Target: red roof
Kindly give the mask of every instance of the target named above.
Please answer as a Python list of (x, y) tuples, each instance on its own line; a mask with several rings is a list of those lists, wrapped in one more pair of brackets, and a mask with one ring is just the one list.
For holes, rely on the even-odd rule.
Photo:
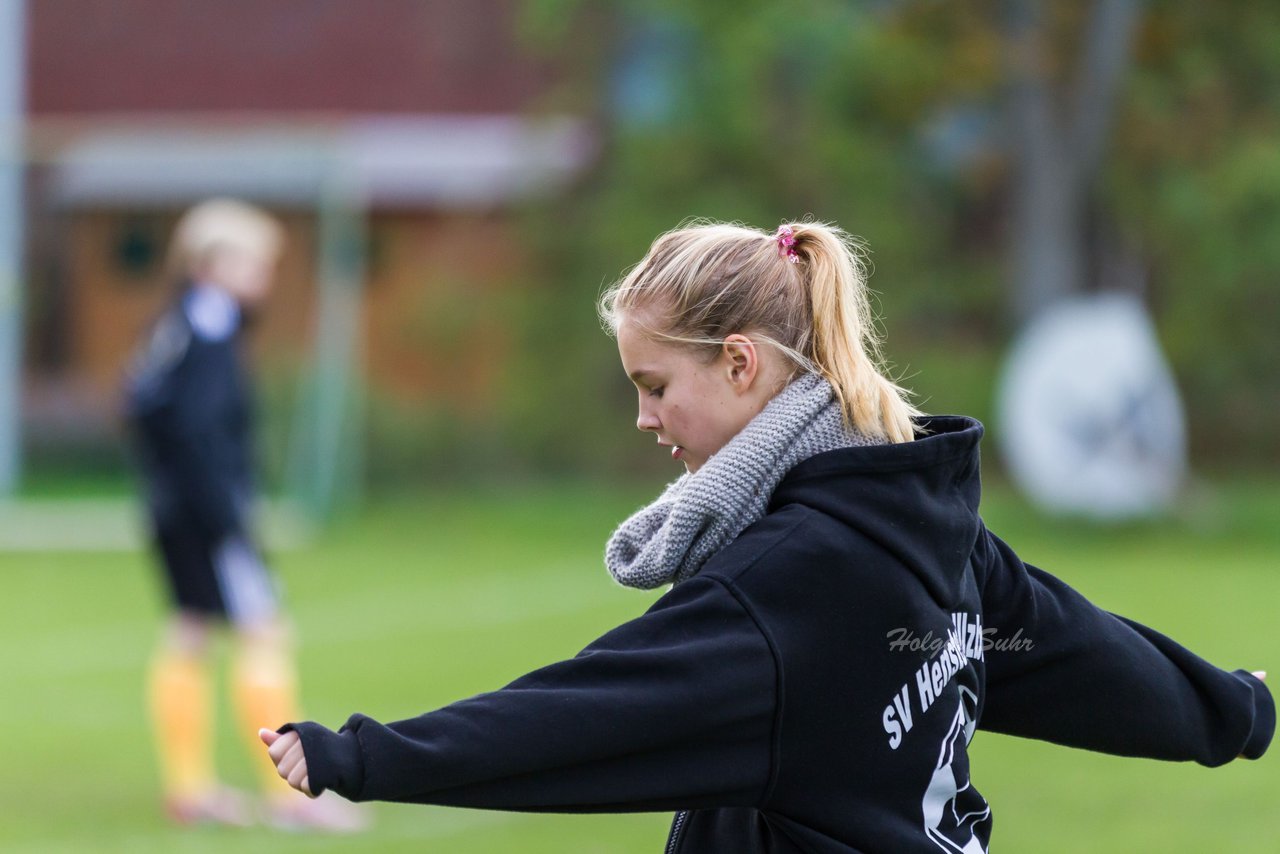
[(550, 62), (521, 48), (516, 30), (519, 11), (516, 0), (215, 0), (59, 0), (28, 3), (29, 48), (28, 109), (35, 116), (64, 113), (224, 111), (284, 111), (500, 113), (520, 110), (546, 88), (551, 78)]

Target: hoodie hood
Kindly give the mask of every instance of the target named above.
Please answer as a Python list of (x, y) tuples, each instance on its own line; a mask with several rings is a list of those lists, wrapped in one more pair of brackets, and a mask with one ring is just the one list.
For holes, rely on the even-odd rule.
[(981, 524), (978, 509), (980, 500), (979, 443), (985, 429), (979, 421), (965, 416), (930, 416), (917, 421), (917, 438), (912, 442), (840, 449), (816, 455), (795, 466), (782, 480), (770, 500), (770, 512), (792, 504), (803, 505), (833, 517), (890, 552), (917, 575), (942, 607), (960, 600), (967, 567)]

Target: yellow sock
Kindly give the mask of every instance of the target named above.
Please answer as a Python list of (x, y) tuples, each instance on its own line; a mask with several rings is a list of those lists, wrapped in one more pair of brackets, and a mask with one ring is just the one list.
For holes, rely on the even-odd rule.
[(153, 658), (149, 674), (148, 697), (164, 792), (169, 798), (191, 798), (209, 791), (215, 782), (212, 755), (213, 717), (209, 663), (201, 657), (163, 650)]
[(248, 743), (265, 790), (276, 795), (291, 791), (279, 776), (257, 734), (260, 728), (276, 729), (285, 723), (299, 720), (296, 697), (296, 677), (291, 654), (281, 645), (246, 640), (238, 646), (232, 668), (232, 695), (242, 732)]

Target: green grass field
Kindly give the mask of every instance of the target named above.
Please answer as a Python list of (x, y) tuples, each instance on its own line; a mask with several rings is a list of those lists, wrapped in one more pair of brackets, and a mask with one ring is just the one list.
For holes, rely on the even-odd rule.
[[(379, 502), (336, 524), (308, 547), (275, 556), (298, 628), (307, 715), (334, 726), (357, 710), (385, 720), (408, 716), (499, 685), (537, 665), (574, 653), (598, 634), (643, 610), (655, 596), (616, 588), (600, 566), (601, 545), (613, 525), (651, 493), (579, 486), (525, 487)], [(176, 831), (161, 818), (141, 690), (144, 667), (163, 610), (146, 555), (130, 553), (0, 554), (4, 596), (0, 611), (0, 719), (5, 737), (0, 775), (0, 851), (303, 851), (342, 850), (484, 852), (658, 852), (670, 816), (538, 816), (376, 804), (374, 829), (361, 837), (298, 836), (268, 829)], [(1222, 666), (1267, 669), (1280, 681), (1280, 646), (1274, 625), (1280, 598), (1280, 484), (1236, 482), (1225, 488), (1201, 487), (1180, 520), (1108, 529), (1039, 520), (1003, 490), (990, 491), (983, 510), (988, 522), (1027, 559), (1061, 575), (1103, 606), (1159, 628)], [(994, 806), (994, 850), (1012, 852), (1280, 852), (1280, 756), (1219, 768), (1112, 758), (979, 732), (973, 746), (974, 781)], [(227, 779), (247, 787), (252, 781), (245, 750), (223, 708), (219, 757)]]

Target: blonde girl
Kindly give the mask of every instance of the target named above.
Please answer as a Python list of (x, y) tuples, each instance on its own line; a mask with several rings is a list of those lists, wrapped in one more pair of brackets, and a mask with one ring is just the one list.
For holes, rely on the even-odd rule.
[(1099, 609), (1057, 579), (1027, 564), (985, 528), (979, 515), (978, 447), (983, 426), (969, 417), (923, 417), (880, 367), (859, 246), (834, 225), (788, 222), (774, 232), (699, 221), (659, 236), (641, 262), (603, 296), (600, 307), (639, 399), (638, 424), (686, 469), (655, 501), (622, 523), (606, 545), (605, 566), (622, 585), (670, 588), (647, 612), (594, 641), (575, 657), (532, 672), (502, 689), (389, 725), (357, 713), (337, 733), (308, 721), (261, 734), (282, 777), (304, 793), (503, 809), (561, 811), (675, 811), (667, 852), (986, 852), (992, 811), (972, 781), (966, 747), (979, 727), (1119, 754), (1193, 760), (1209, 766), (1263, 754), (1274, 730), (1274, 704), (1257, 675), (1219, 670), (1155, 631)]

